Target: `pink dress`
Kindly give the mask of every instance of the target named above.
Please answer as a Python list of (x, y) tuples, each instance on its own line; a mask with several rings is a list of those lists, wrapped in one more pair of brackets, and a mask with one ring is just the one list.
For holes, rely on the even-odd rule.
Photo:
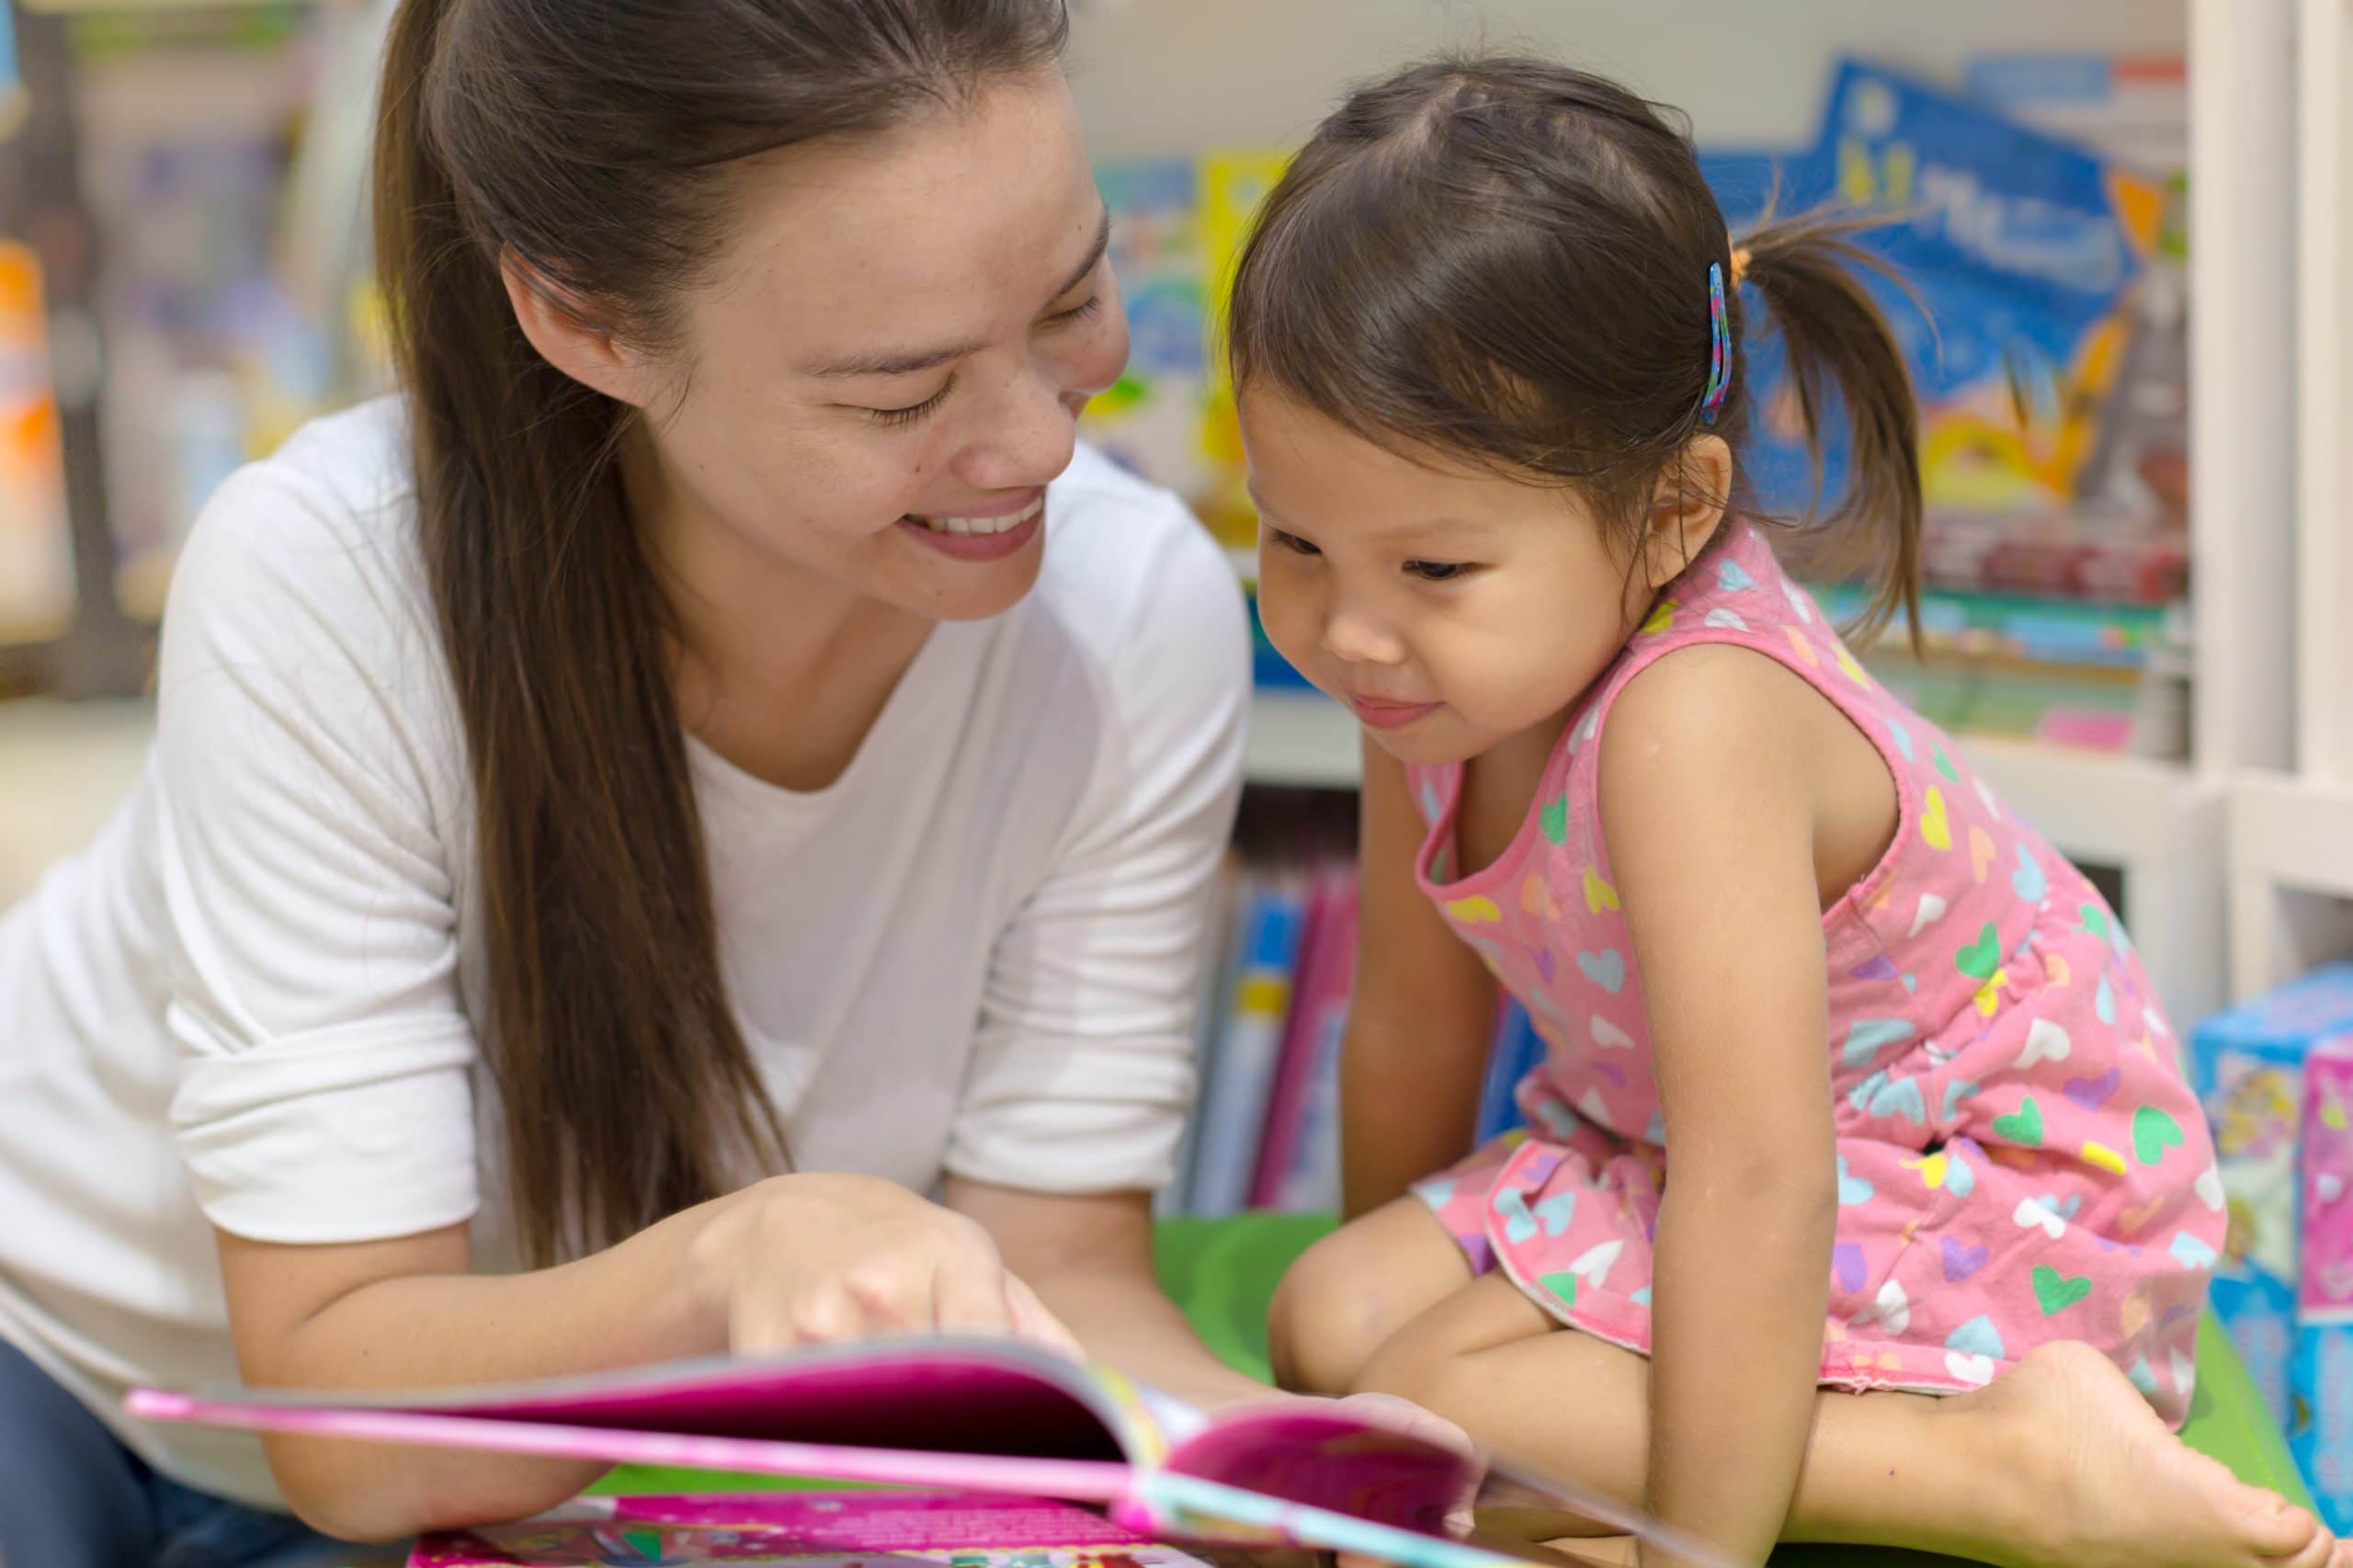
[(1679, 581), (1571, 718), (1515, 842), (1495, 864), (1457, 881), (1450, 865), (1461, 767), (1413, 767), (1408, 776), (1429, 828), (1416, 874), (1452, 927), (1528, 1008), (1550, 1049), (1517, 1093), (1529, 1125), (1416, 1187), (1482, 1272), (1497, 1266), (1557, 1321), (1646, 1355), (1651, 1346), (1652, 1236), (1669, 1165), (1639, 971), (1599, 828), (1597, 737), (1625, 684), (1663, 654), (1700, 642), (1745, 646), (1790, 669), (1842, 710), (1878, 748), (1899, 788), (1901, 824), (1881, 862), (1824, 915), (1839, 1208), (1819, 1379), (1836, 1387), (1947, 1392), (1980, 1387), (2039, 1343), (2081, 1339), (2110, 1356), (2171, 1425), (2179, 1425), (2192, 1392), (2195, 1328), (2226, 1221), (2208, 1129), (2180, 1069), (2179, 1051), (2124, 931), (2094, 888), (1970, 772), (1950, 743), (1863, 672), (1809, 596), (1784, 576), (1760, 530), (1739, 523)]

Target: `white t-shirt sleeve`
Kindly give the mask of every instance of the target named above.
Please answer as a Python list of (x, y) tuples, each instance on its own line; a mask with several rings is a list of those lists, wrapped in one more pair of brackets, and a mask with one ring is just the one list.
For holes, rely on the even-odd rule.
[(1124, 618), (1124, 632), (1096, 694), (1105, 714), (1094, 757), (1069, 761), (1093, 769), (1052, 864), (995, 946), (973, 1056), (944, 1164), (952, 1174), (1038, 1192), (1099, 1192), (1157, 1188), (1168, 1180), (1194, 1087), (1193, 1020), (1209, 891), (1230, 835), (1240, 787), (1250, 687), (1247, 624), (1234, 574), (1203, 528), (1183, 515), (1178, 527), (1158, 530)]
[(170, 1117), (200, 1206), (218, 1227), (256, 1240), (290, 1244), (346, 1243), (415, 1233), (467, 1220), (478, 1205), (471, 1070), (477, 1046), (458, 994), (453, 882), (428, 784), (434, 757), (449, 755), (447, 684), (420, 591), (393, 563), (394, 542), (364, 530), (347, 506), (298, 476), (263, 466), (232, 478), (204, 512), (176, 570), (160, 653), (158, 742), (161, 871), (175, 953), (167, 1025), (182, 1064)]

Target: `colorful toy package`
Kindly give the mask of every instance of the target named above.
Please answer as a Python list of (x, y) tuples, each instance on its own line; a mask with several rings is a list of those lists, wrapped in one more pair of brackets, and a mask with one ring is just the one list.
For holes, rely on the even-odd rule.
[(1245, 493), (1242, 455), (1218, 342), (1226, 277), (1249, 222), (1289, 161), (1286, 151), (1241, 149), (1215, 151), (1199, 157), (1107, 161), (1097, 165), (1097, 179), (1113, 216), (1112, 263), (1120, 286), (1133, 341), (1129, 370), (1114, 387), (1089, 404), (1084, 432), (1124, 465), (1180, 493), (1229, 549), (1246, 551), (1255, 540), (1255, 518)]
[[(2307, 1261), (2308, 1244), (2298, 1212), (2310, 1142), (2304, 1137), (2308, 1070), (2321, 1042), (2353, 1032), (2353, 962), (2321, 969), (2263, 997), (2207, 1018), (2192, 1036), (2193, 1080), (2213, 1128), (2221, 1182), (2230, 1215), (2224, 1255), (2212, 1278), (2211, 1305), (2240, 1351), (2271, 1415), (2292, 1433), (2297, 1427), (2291, 1364), (2297, 1359), (2299, 1265)], [(2334, 1212), (2339, 1233), (2348, 1221), (2334, 1201), (2314, 1207), (2312, 1219)]]
[(1087, 437), (1125, 465), (1190, 497), (1213, 483), (1199, 431), (1206, 399), (1207, 331), (1199, 227), (1199, 172), (1192, 158), (1160, 158), (1107, 162), (1097, 165), (1097, 183), (1113, 218), (1110, 256), (1131, 334), (1131, 359), (1120, 381), (1088, 405)]
[(2298, 1292), (2298, 1335), (2291, 1376), (2290, 1446), (2325, 1518), (2340, 1535), (2353, 1528), (2353, 1034), (2316, 1047), (2306, 1061), (2301, 1188), (2302, 1267)]
[[(1778, 186), (1779, 210), (1797, 212), (1827, 202), (1901, 216), (1861, 241), (1902, 270), (1919, 299), (1892, 281), (1870, 281), (1904, 346), (1922, 394), (1924, 477), (1932, 507), (2009, 513), (2063, 507), (2078, 498), (2114, 395), (2131, 324), (2124, 301), (2159, 239), (2165, 193), (2157, 182), (1972, 101), (1852, 59), (1838, 66), (1815, 147), (1797, 156), (1712, 155), (1704, 166), (1734, 228), (1752, 222)], [(1763, 429), (1779, 449), (1758, 473), (1775, 505), (1803, 505), (1794, 399), (1780, 378), (1780, 357), (1769, 335), (1752, 341), (1754, 374), (1778, 388), (1763, 403)], [(1832, 442), (1832, 485), (1841, 455)]]

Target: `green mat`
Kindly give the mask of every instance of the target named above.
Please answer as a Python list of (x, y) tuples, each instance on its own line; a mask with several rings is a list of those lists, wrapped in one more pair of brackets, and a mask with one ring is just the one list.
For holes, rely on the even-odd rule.
[[(1265, 1306), (1283, 1271), (1299, 1253), (1332, 1228), (1328, 1218), (1260, 1213), (1224, 1221), (1175, 1221), (1158, 1228), (1155, 1257), (1162, 1280), (1210, 1347), (1230, 1365), (1261, 1378), (1267, 1376)], [(2200, 1325), (2197, 1392), (2182, 1435), (2193, 1447), (2222, 1460), (2244, 1480), (2303, 1502), (2309, 1500), (2283, 1443), (2229, 1341), (2210, 1318)], [(641, 1494), (760, 1486), (787, 1488), (814, 1483), (713, 1477), (694, 1472), (626, 1468), (614, 1471), (596, 1491)], [(1951, 1562), (1920, 1553), (1881, 1549), (1792, 1547), (1775, 1554), (1776, 1568), (1886, 1568)]]

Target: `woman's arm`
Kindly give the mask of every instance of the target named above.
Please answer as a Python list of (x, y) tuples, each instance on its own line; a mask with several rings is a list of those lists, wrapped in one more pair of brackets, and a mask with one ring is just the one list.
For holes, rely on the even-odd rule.
[(1818, 1373), (1836, 1202), (1826, 1029), (1826, 987), (1807, 756), (1815, 695), (1776, 665), (1739, 649), (1700, 649), (1670, 656), (1629, 685), (1604, 735), (1600, 814), (1642, 979), (1669, 1142), (1671, 1173), (1654, 1241), (1648, 1507), (1745, 1562), (1762, 1562), (1779, 1534), (1806, 1442)]
[(1461, 1158), (1470, 1150), (1486, 1057), (1493, 1040), (1497, 994), (1494, 980), (1478, 959), (1449, 928), (1415, 881), (1414, 862), (1425, 833), (1401, 764), (1368, 740), (1365, 744), (1359, 849), (1360, 911), (1356, 977), (1342, 1045), (1341, 1097), (1345, 1213), (1354, 1219), (1396, 1199), (1414, 1182)]
[[(1067, 1344), (974, 1225), (877, 1180), (809, 1175), (763, 1183), (668, 1220), (592, 1258), (536, 1273), (472, 1278), (466, 1231), (479, 1206), (475, 1029), (460, 988), (460, 907), (467, 873), (463, 740), (449, 705), (428, 608), (401, 572), (396, 541), (279, 463), (240, 472), (210, 503), (176, 569), (160, 662), (154, 833), (172, 940), (168, 1027), (182, 1057), (169, 1116), (195, 1199), (215, 1229), (233, 1345), (248, 1381), (324, 1390), (417, 1388), (586, 1371), (697, 1351), (768, 1347), (881, 1326), (1017, 1327)], [(593, 1473), (577, 1466), (273, 1437), (268, 1451), (289, 1502), (332, 1534), (375, 1538), (516, 1517), (560, 1500)]]
[[(249, 1383), (328, 1391), (435, 1388), (584, 1373), (666, 1358), (726, 1351), (755, 1353), (873, 1333), (1017, 1332), (1066, 1349), (1073, 1342), (1003, 1262), (983, 1228), (879, 1178), (813, 1174), (779, 1177), (677, 1214), (603, 1252), (554, 1267), (508, 1276), (470, 1276), (464, 1227), (356, 1245), (281, 1246), (216, 1232), (240, 1367)], [(344, 1539), (374, 1540), (521, 1517), (561, 1502), (597, 1477), (601, 1466), (511, 1456), (272, 1436), (263, 1439), (288, 1504), (316, 1527)]]
[(1030, 1284), (1050, 1312), (1067, 1326), (1091, 1358), (1109, 1363), (1139, 1381), (1203, 1408), (1279, 1397), (1267, 1385), (1228, 1368), (1208, 1348), (1158, 1283), (1153, 1259), (1150, 1195), (1139, 1192), (1074, 1196), (1037, 1193), (951, 1177), (943, 1195), (948, 1207), (980, 1222), (995, 1241), (1009, 1270)]

